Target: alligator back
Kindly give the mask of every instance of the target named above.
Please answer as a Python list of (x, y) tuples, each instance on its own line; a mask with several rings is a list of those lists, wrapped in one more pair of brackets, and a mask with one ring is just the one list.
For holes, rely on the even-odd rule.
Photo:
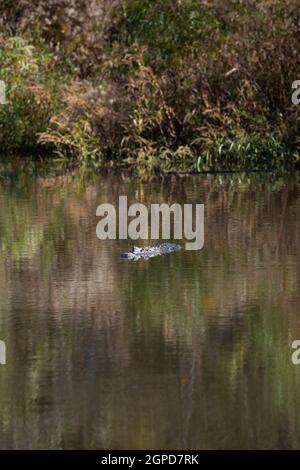
[(164, 243), (145, 247), (135, 247), (130, 251), (122, 254), (120, 257), (135, 261), (143, 259), (146, 260), (153, 257), (160, 256), (164, 254), (175, 252), (180, 250), (181, 246), (177, 244), (173, 243)]

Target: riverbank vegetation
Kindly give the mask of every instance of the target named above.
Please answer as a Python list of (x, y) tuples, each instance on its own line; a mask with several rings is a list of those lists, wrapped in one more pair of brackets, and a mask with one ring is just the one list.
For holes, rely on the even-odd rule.
[(141, 173), (218, 169), (295, 169), (299, 161), (299, 108), (291, 103), (292, 83), (300, 77), (300, 61), (298, 53), (300, 30), (300, 12), (297, 0), (209, 0), (205, 1), (193, 0), (38, 0), (33, 4), (28, 0), (3, 0), (0, 6), (0, 79), (6, 83), (8, 104), (0, 106), (0, 144), (2, 153), (8, 155), (18, 154), (34, 156), (38, 159), (47, 155), (65, 165), (98, 168), (104, 165), (134, 167)]

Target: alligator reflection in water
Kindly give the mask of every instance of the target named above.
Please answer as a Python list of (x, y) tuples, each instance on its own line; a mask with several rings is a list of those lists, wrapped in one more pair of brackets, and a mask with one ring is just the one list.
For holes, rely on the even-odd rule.
[(124, 258), (136, 261), (142, 259), (146, 260), (153, 257), (160, 256), (164, 254), (175, 252), (180, 250), (181, 246), (177, 244), (173, 243), (163, 243), (152, 246), (144, 247), (135, 247), (130, 251), (122, 254), (121, 257)]

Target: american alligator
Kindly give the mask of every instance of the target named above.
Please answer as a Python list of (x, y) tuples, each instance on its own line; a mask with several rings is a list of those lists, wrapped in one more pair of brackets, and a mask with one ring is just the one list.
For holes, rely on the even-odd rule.
[(173, 243), (163, 243), (152, 246), (142, 247), (133, 247), (131, 251), (122, 254), (121, 257), (124, 258), (136, 261), (141, 259), (146, 260), (150, 258), (154, 257), (173, 252), (179, 251), (182, 247), (180, 245)]

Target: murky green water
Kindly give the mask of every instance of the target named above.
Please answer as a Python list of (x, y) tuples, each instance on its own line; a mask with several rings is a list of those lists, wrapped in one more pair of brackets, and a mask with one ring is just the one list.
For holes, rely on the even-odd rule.
[[(0, 338), (7, 343), (7, 365), (0, 365), (0, 448), (105, 448), (114, 449), (139, 448), (166, 449), (185, 448), (296, 448), (300, 446), (300, 368), (291, 363), (291, 341), (300, 338), (300, 179), (265, 183), (239, 183), (229, 178), (195, 176), (182, 179), (172, 178), (146, 183), (118, 177), (97, 179), (83, 186), (63, 178), (26, 183), (3, 184), (0, 189)], [(96, 237), (96, 207), (103, 202), (117, 202), (118, 195), (127, 195), (130, 202), (154, 203), (158, 202), (205, 203), (205, 247), (199, 252), (184, 251), (140, 262), (130, 262), (120, 258), (120, 253), (133, 244), (126, 241), (99, 241)]]

